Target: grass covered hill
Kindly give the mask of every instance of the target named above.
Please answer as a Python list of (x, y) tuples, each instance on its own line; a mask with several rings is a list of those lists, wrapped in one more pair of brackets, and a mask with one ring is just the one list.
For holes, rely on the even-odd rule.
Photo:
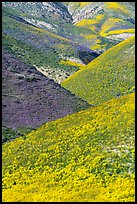
[(3, 2), (2, 13), (2, 143), (2, 202), (135, 202), (135, 78), (135, 39), (134, 35), (135, 17), (135, 2), (25, 2)]
[(24, 138), (21, 137), (14, 140), (3, 145), (3, 166), (3, 202), (28, 202), (32, 201), (39, 202), (39, 201), (46, 202), (66, 201), (75, 202), (83, 201), (108, 202), (134, 202), (134, 117), (134, 110), (135, 106), (134, 101), (134, 93), (122, 97), (108, 101), (97, 107), (90, 108), (54, 121), (47, 123), (29, 134)]
[(135, 80), (135, 36), (128, 39), (111, 48), (105, 52), (86, 66), (85, 68), (78, 71), (61, 83), (67, 89), (79, 96), (91, 104), (97, 105), (109, 100), (113, 98), (119, 97), (128, 93), (134, 92)]
[(86, 108), (90, 105), (85, 101), (81, 99), (62, 87), (58, 84), (51, 80), (46, 77), (34, 67), (28, 65), (23, 62), (12, 55), (3, 50), (2, 55), (2, 106), (3, 126), (14, 129), (21, 128), (36, 128), (48, 121), (53, 120)]

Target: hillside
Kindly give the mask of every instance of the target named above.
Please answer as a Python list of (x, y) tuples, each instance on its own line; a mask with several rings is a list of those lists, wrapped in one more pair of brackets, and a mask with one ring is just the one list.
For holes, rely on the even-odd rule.
[(125, 39), (135, 34), (135, 2), (36, 2), (25, 2), (3, 2), (3, 8), (12, 11), (26, 21), (38, 27), (63, 37), (94, 50), (96, 50), (101, 53)]
[(96, 105), (100, 104), (113, 98), (119, 97), (128, 93), (134, 91), (135, 81), (135, 39), (136, 38), (132, 37), (128, 39), (111, 48), (105, 52), (86, 66), (85, 68), (78, 71), (71, 76), (62, 83), (63, 87), (74, 93), (90, 103)]
[(126, 202), (135, 202), (135, 2), (2, 2), (2, 202)]
[(20, 11), (18, 12), (29, 14), (30, 17), (35, 17), (47, 19), (47, 18), (51, 18), (57, 21), (72, 22), (72, 17), (69, 13), (65, 6), (62, 3), (58, 2), (3, 2), (3, 6), (9, 8), (11, 8), (16, 11)]
[[(69, 18), (67, 17), (68, 11), (64, 5), (58, 2), (36, 2), (38, 3), (32, 2), (34, 3), (28, 2), (3, 2), (3, 10), (7, 10), (8, 12), (12, 12), (14, 13), (13, 17), (16, 14), (18, 17), (26, 21), (27, 22), (32, 24), (37, 27), (63, 37), (75, 42), (80, 43), (82, 42), (85, 43), (85, 41), (83, 37), (78, 34), (82, 33), (89, 33), (90, 31), (89, 29), (85, 29), (76, 27), (73, 25), (72, 18), (71, 14), (69, 14)], [(57, 15), (55, 14), (58, 13)]]
[(14, 129), (21, 128), (36, 128), (48, 121), (53, 120), (86, 108), (89, 107), (88, 103), (66, 90), (58, 84), (51, 80), (46, 77), (35, 68), (24, 63), (12, 55), (3, 50), (2, 55), (2, 116), (3, 120), (2, 121), (3, 126)]
[(117, 15), (115, 16), (120, 17), (123, 19), (127, 20), (128, 17), (132, 18), (132, 19), (134, 23), (135, 13), (135, 2), (64, 2), (64, 4), (67, 8), (69, 12), (72, 16), (74, 22), (78, 22), (82, 20), (83, 19), (87, 19), (93, 17), (94, 17), (99, 14), (106, 13), (109, 17), (113, 15)]
[[(2, 16), (2, 24), (3, 28), (2, 35), (2, 44), (6, 50), (14, 55), (23, 61), (28, 64), (36, 67), (43, 73), (48, 77), (56, 82), (60, 83), (61, 82), (76, 71), (80, 69), (78, 65), (73, 63), (75, 62), (81, 64), (79, 65), (84, 65), (90, 62), (99, 55), (99, 54), (92, 50), (76, 43), (68, 39), (55, 34), (50, 31), (43, 30), (42, 28), (39, 28), (31, 23), (29, 23), (18, 15), (19, 14), (12, 9), (3, 7)], [(62, 62), (69, 60), (69, 64)], [(85, 62), (85, 57), (87, 59)]]
[(46, 202), (68, 201), (73, 202), (85, 201), (122, 202), (134, 202), (134, 117), (134, 93), (133, 93), (104, 103), (97, 107), (89, 108), (78, 113), (72, 114), (58, 120), (47, 123), (29, 134), (24, 138), (20, 137), (8, 143), (3, 145), (3, 202), (28, 202), (32, 201), (39, 202), (39, 201)]
[(37, 68), (41, 72), (49, 78), (54, 80), (55, 82), (60, 83), (67, 78), (101, 54), (101, 53), (117, 44), (124, 39), (134, 35), (134, 6), (128, 2), (115, 4), (116, 2), (111, 3), (97, 2), (35, 2), (3, 2), (2, 13), (2, 20), (3, 32), (2, 37), (3, 41), (3, 45), (7, 50), (26, 63)]
[(81, 28), (90, 29), (90, 33), (80, 34), (80, 36), (84, 37), (89, 42), (87, 43), (91, 49), (102, 50), (104, 51), (108, 49), (119, 42), (130, 37), (134, 35), (135, 31), (135, 2), (68, 2), (67, 7), (69, 12), (72, 14), (73, 22), (75, 26)]

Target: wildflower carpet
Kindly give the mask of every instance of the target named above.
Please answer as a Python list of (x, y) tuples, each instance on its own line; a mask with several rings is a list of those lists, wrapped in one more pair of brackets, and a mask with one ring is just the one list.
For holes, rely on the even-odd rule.
[(49, 122), (24, 137), (21, 137), (14, 140), (3, 145), (3, 202), (10, 202), (49, 201), (99, 201), (134, 202), (134, 93), (132, 93), (122, 97), (108, 101), (97, 107), (91, 107), (86, 110), (64, 117), (55, 121)]

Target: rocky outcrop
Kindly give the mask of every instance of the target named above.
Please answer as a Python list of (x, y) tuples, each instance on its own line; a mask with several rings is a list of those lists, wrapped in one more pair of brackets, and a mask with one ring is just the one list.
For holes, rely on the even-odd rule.
[[(100, 14), (103, 13), (111, 15), (115, 17), (115, 14), (113, 12), (113, 8), (112, 10), (108, 8), (107, 7), (104, 2), (88, 2), (90, 3), (82, 8), (79, 8), (79, 7), (75, 9), (72, 9), (72, 2), (66, 6), (70, 14), (72, 15), (73, 21), (74, 24), (82, 20), (83, 19), (93, 18), (96, 14)], [(123, 18), (125, 17), (128, 22), (128, 18), (130, 19), (130, 22), (134, 23), (135, 15), (135, 2), (118, 2), (121, 6), (122, 7), (127, 9), (130, 16), (130, 18), (128, 17), (128, 13), (127, 15), (125, 11), (125, 13), (121, 11), (122, 12), (117, 13), (118, 16)]]
[(62, 3), (58, 2), (3, 2), (3, 6), (4, 6), (8, 7), (13, 8), (27, 14), (38, 17), (51, 18), (51, 17), (55, 20), (61, 20), (61, 19), (66, 22), (72, 22), (72, 17), (70, 13), (69, 13), (67, 9)]
[(96, 14), (100, 12), (100, 13), (103, 12), (104, 12), (103, 6), (103, 2), (92, 2), (92, 3), (79, 10), (79, 9), (74, 12), (72, 16), (73, 18), (73, 23), (77, 23), (77, 22), (82, 20), (83, 19), (93, 18), (92, 17), (94, 13), (94, 15)]

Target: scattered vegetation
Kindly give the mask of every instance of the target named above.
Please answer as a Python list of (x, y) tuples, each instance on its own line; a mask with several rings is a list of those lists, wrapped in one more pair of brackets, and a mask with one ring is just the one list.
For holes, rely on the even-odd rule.
[(124, 21), (122, 19), (116, 18), (111, 18), (107, 19), (101, 27), (100, 35), (103, 36), (104, 36), (107, 31), (114, 27), (115, 27), (115, 25), (119, 24), (117, 23), (121, 23)]
[(119, 30), (115, 30), (109, 31), (109, 32), (105, 34), (105, 36), (110, 35), (115, 35), (119, 34), (128, 33), (132, 34), (133, 33), (134, 34), (135, 33), (135, 29), (121, 29)]
[(61, 64), (66, 65), (66, 64), (71, 65), (75, 67), (75, 66), (78, 67), (80, 68), (78, 69), (81, 69), (85, 67), (85, 65), (83, 64), (81, 64), (77, 62), (69, 60), (64, 60), (60, 61)]
[(119, 3), (121, 2), (105, 2), (105, 6), (106, 6), (110, 9), (114, 10), (116, 12), (122, 12), (126, 14), (130, 14), (129, 13), (127, 9), (126, 6), (125, 6), (121, 4)]
[(86, 6), (90, 4), (92, 2), (65, 2), (65, 4), (69, 4), (70, 5), (73, 12), (77, 9), (81, 9)]
[[(135, 33), (135, 27), (133, 22), (128, 20), (132, 12), (128, 7), (121, 2), (102, 2), (102, 4), (96, 5), (96, 2), (86, 2), (92, 4), (92, 15), (85, 14), (85, 16), (82, 16), (82, 11), (80, 15), (81, 15), (81, 19), (76, 22), (74, 26), (79, 27), (87, 29), (87, 28), (91, 30), (91, 34), (79, 34), (84, 38), (89, 40), (89, 44), (91, 49), (101, 50), (105, 51), (118, 43), (124, 39), (122, 39), (116, 37), (118, 36), (112, 37), (113, 33), (114, 35), (118, 35), (122, 33)], [(97, 10), (94, 14), (94, 10), (98, 7), (98, 13)], [(75, 8), (77, 12), (80, 7), (79, 8)], [(92, 39), (92, 35), (94, 35), (93, 40)], [(124, 35), (123, 36), (123, 38), (127, 38)], [(74, 15), (75, 17), (75, 12)]]

